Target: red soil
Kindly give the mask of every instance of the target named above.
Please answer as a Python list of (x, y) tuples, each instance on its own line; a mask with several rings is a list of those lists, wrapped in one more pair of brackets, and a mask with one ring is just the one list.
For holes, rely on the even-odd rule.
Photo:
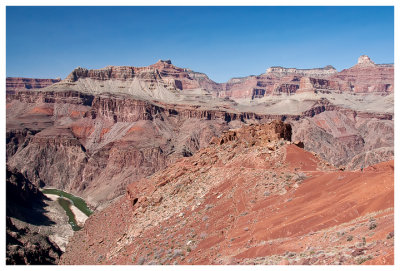
[(393, 224), (394, 188), (393, 161), (382, 163), (358, 172), (344, 172), (335, 169), (315, 156), (295, 146), (276, 142), (275, 150), (271, 152), (271, 148), (260, 146), (247, 147), (243, 144), (234, 141), (204, 149), (192, 157), (179, 160), (176, 164), (141, 181), (129, 185), (127, 195), (106, 209), (91, 216), (87, 222), (84, 230), (75, 234), (61, 260), (62, 264), (173, 264), (389, 264), (393, 263), (394, 238), (388, 236), (394, 229)]
[(84, 126), (72, 125), (71, 128), (73, 134), (78, 138), (86, 138), (91, 134), (94, 132), (94, 127), (90, 126)]
[[(393, 263), (393, 247), (394, 165), (393, 161), (378, 164), (361, 171), (340, 171), (308, 152), (281, 139), (274, 142), (262, 137), (271, 132), (267, 126), (253, 126), (236, 130), (237, 139), (205, 148), (191, 157), (181, 159), (169, 167), (149, 177), (128, 185), (126, 196), (102, 211), (94, 214), (87, 220), (84, 230), (75, 234), (61, 260), (63, 264), (272, 264), (368, 264)], [(230, 132), (220, 137), (225, 139)]]
[(53, 115), (54, 109), (52, 107), (44, 106), (36, 106), (38, 107), (33, 107), (30, 111), (29, 113), (32, 114), (40, 114), (49, 115)]

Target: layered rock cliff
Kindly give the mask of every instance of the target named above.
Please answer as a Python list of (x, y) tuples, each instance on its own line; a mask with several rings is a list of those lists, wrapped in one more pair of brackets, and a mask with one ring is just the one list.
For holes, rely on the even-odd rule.
[(303, 69), (276, 67), (272, 67), (267, 69), (266, 73), (258, 76), (252, 76), (235, 79), (223, 84), (221, 90), (215, 90), (218, 97), (244, 98), (249, 98), (253, 99), (260, 98), (271, 95), (280, 95), (282, 94), (291, 95), (295, 93), (323, 91), (331, 92), (372, 93), (380, 93), (384, 94), (393, 93), (394, 70), (394, 66), (390, 64), (376, 64), (370, 60), (369, 56), (361, 56), (356, 65), (351, 68), (339, 72), (330, 65), (323, 68), (309, 69)]
[(267, 75), (268, 74), (273, 74), (277, 76), (282, 77), (290, 75), (296, 75), (316, 78), (321, 77), (327, 77), (333, 75), (337, 73), (337, 71), (333, 66), (329, 65), (323, 68), (307, 69), (286, 68), (282, 67), (271, 67), (266, 70)]
[(53, 84), (61, 81), (61, 79), (60, 78), (54, 79), (39, 79), (33, 78), (11, 77), (7, 77), (6, 80), (6, 93), (8, 94), (12, 94), (19, 91), (20, 90), (26, 90), (43, 88), (49, 86)]
[[(136, 99), (125, 95), (107, 94), (98, 95), (73, 91), (56, 91), (47, 89), (43, 91), (22, 91), (8, 96), (7, 115), (7, 160), (9, 165), (18, 169), (37, 186), (48, 185), (76, 193), (88, 199), (89, 203), (95, 206), (112, 200), (122, 193), (126, 184), (152, 174), (183, 156), (190, 156), (202, 147), (206, 147), (211, 138), (219, 135), (226, 129), (239, 127), (245, 123), (253, 123), (266, 122), (274, 119), (291, 121), (296, 129), (294, 133), (296, 139), (304, 142), (306, 148), (322, 155), (325, 159), (338, 166), (347, 166), (354, 168), (389, 159), (393, 156), (393, 115), (389, 113), (378, 114), (355, 111), (337, 106), (326, 100), (316, 100), (298, 114), (275, 114), (248, 112), (242, 112), (229, 108), (167, 103)], [(334, 130), (316, 126), (311, 130), (310, 123), (316, 122), (320, 116), (330, 116), (321, 112), (340, 112), (352, 120), (350, 136), (339, 135)], [(368, 131), (359, 132), (360, 125), (370, 122), (380, 125), (385, 121), (388, 130), (387, 139), (376, 144), (376, 137), (369, 135)], [(358, 155), (351, 166), (346, 164)], [(319, 85), (326, 82), (320, 79)]]
[(341, 90), (346, 91), (351, 91), (357, 93), (371, 93), (376, 92), (384, 94), (387, 93), (393, 93), (394, 89), (394, 65), (388, 64), (380, 65), (373, 62), (369, 57), (364, 55), (360, 57), (357, 64), (349, 69), (346, 69), (335, 75), (329, 79), (337, 81), (342, 85), (348, 84), (348, 87), (342, 87)]

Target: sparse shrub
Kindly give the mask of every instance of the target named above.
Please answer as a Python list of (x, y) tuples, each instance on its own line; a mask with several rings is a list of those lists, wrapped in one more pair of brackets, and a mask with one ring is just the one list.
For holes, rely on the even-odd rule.
[(203, 231), (200, 235), (201, 240), (202, 239), (205, 239), (207, 236), (208, 235), (204, 232)]
[(180, 249), (175, 249), (173, 253), (173, 257), (171, 258), (175, 258), (179, 256), (183, 256), (184, 255), (182, 250)]
[(390, 232), (387, 236), (386, 239), (390, 239), (394, 237), (394, 232)]
[(154, 253), (154, 259), (158, 259), (161, 258), (162, 255), (164, 251), (162, 248), (158, 250)]
[(374, 222), (371, 222), (369, 226), (369, 230), (372, 230), (376, 228), (377, 226), (378, 225)]
[(294, 180), (298, 183), (300, 183), (304, 180), (307, 179), (307, 175), (303, 172), (298, 172), (300, 173), (297, 173), (295, 177), (294, 176)]
[(97, 262), (101, 262), (104, 258), (103, 255), (101, 255), (97, 258)]
[(360, 264), (364, 263), (364, 262), (369, 260), (372, 259), (372, 256), (369, 255), (368, 257), (361, 257), (356, 260), (357, 263)]
[(347, 237), (347, 241), (352, 241), (353, 239), (353, 235), (352, 237), (351, 235)]
[(143, 265), (147, 259), (147, 258), (143, 256), (139, 258), (138, 263), (139, 265)]

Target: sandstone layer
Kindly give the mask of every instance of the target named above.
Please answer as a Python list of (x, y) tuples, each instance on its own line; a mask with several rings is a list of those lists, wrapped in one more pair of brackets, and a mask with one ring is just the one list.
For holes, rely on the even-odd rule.
[(20, 90), (26, 90), (43, 88), (49, 86), (53, 84), (61, 81), (61, 79), (39, 79), (33, 78), (11, 77), (7, 77), (6, 80), (6, 93), (8, 94), (12, 94), (19, 91)]

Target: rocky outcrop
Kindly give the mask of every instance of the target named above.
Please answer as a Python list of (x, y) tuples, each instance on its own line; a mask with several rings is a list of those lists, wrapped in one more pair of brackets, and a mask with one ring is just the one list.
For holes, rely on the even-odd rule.
[[(283, 139), (287, 136), (275, 132), (288, 125), (276, 122), (269, 125), (253, 125), (230, 131), (217, 138), (223, 144), (214, 144), (187, 158), (182, 159), (149, 177), (129, 185), (125, 196), (102, 211), (94, 214), (87, 220), (84, 230), (75, 234), (61, 260), (61, 264), (283, 264), (356, 264), (368, 259), (393, 254), (394, 241), (386, 235), (393, 231), (393, 186), (393, 161), (367, 168), (362, 172), (348, 172), (338, 170), (316, 156)], [(263, 135), (276, 135), (270, 142)], [(361, 248), (362, 253), (355, 256), (357, 248)], [(393, 262), (393, 256), (389, 256), (388, 262)], [(255, 144), (245, 144), (253, 140)], [(365, 235), (370, 230), (373, 234)]]
[(367, 55), (363, 55), (358, 58), (357, 66), (360, 67), (374, 67), (375, 65), (375, 64)]
[(291, 141), (292, 129), (290, 125), (286, 124), (281, 121), (273, 121), (267, 124), (257, 125), (252, 125), (249, 127), (244, 128), (240, 128), (223, 132), (220, 138), (213, 138), (210, 143), (213, 144), (217, 144), (221, 145), (230, 141), (234, 141), (238, 144), (242, 144), (248, 146), (258, 145), (263, 146), (268, 145), (272, 142), (277, 141), (281, 139)]
[(9, 94), (13, 94), (21, 90), (26, 90), (43, 88), (52, 85), (52, 84), (60, 82), (61, 80), (60, 78), (54, 79), (41, 79), (31, 78), (11, 77), (7, 77), (6, 80), (6, 93)]
[(6, 265), (51, 265), (58, 264), (62, 252), (59, 247), (46, 236), (37, 232), (33, 231), (27, 227), (21, 228), (16, 227), (8, 216), (6, 218)]

